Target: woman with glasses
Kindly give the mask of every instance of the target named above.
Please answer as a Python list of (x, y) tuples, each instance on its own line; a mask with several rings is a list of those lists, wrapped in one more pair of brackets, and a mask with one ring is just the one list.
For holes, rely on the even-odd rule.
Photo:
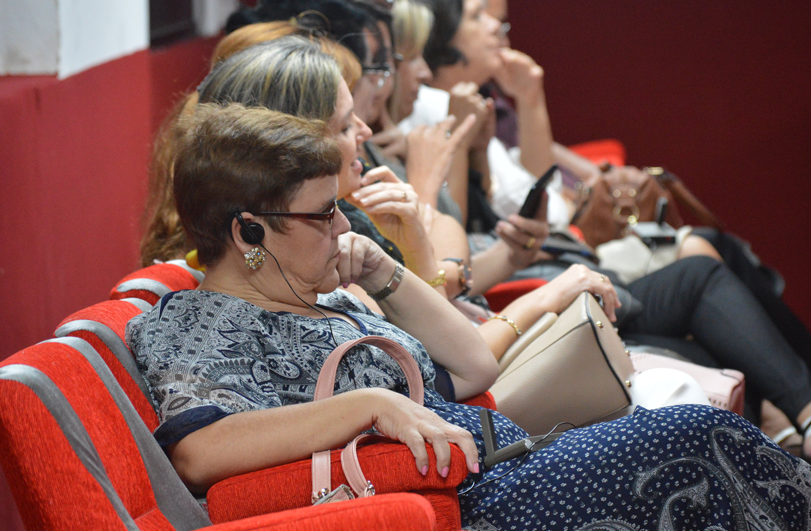
[[(161, 423), (154, 434), (189, 489), (200, 495), (219, 480), (311, 456), (313, 452), (341, 446), (370, 427), (410, 447), (418, 473), (448, 477), (452, 443), (461, 447), (470, 476), (458, 487), (462, 524), (465, 529), (525, 530), (668, 529), (800, 529), (807, 525), (809, 466), (780, 451), (752, 426), (733, 413), (702, 406), (671, 407), (650, 412), (640, 409), (625, 419), (569, 431), (541, 451), (484, 469), (478, 457), (484, 442), (477, 408), (448, 402), (433, 391), (434, 375), (428, 354), (447, 366), (462, 396), (485, 390), (498, 370), (485, 343), (447, 301), (367, 239), (349, 232), (347, 220), (334, 208), (342, 159), (339, 147), (325, 136), (325, 125), (263, 109), (205, 103), (183, 118), (175, 163), (174, 189), (180, 220), (209, 271), (199, 289), (166, 294), (154, 308), (130, 321), (126, 336), (157, 405)], [(335, 397), (313, 402), (314, 386), (326, 356), (336, 345), (371, 334), (387, 337), (403, 345), (418, 365), (425, 387), (425, 407), (405, 398), (405, 380), (397, 365), (371, 345), (357, 346), (339, 363)], [(372, 312), (337, 286), (353, 281), (379, 302), (387, 318)], [(527, 435), (506, 418), (494, 412), (494, 428), (502, 445), (516, 442)], [(334, 86), (341, 83), (337, 66), (321, 74)], [(317, 49), (295, 66), (307, 68)], [(429, 459), (425, 443), (432, 445), (437, 460)]]

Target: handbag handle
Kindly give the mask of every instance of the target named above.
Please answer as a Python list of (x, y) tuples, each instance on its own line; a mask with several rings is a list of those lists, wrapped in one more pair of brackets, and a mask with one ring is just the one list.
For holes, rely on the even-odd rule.
[[(378, 336), (367, 336), (341, 344), (329, 355), (322, 367), (317, 381), (313, 401), (333, 396), (335, 379), (339, 362), (349, 350), (359, 344), (369, 344), (382, 350), (397, 362), (404, 374), (408, 385), (410, 399), (423, 406), (424, 392), (421, 372), (415, 360), (407, 350), (393, 340)], [(351, 486), (360, 497), (372, 496), (375, 488), (364, 478), (357, 456), (357, 443), (369, 435), (361, 434), (350, 443), (342, 454), (341, 459), (345, 474)], [(312, 479), (313, 483), (312, 498), (314, 502), (330, 491), (331, 485), (331, 467), (330, 450), (312, 453)]]

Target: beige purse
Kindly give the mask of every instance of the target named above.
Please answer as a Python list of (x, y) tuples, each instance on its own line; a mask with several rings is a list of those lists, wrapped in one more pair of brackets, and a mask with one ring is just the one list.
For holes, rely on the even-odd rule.
[(629, 413), (632, 408), (629, 390), (632, 384), (634, 369), (619, 336), (594, 297), (588, 292), (581, 294), (561, 315), (547, 314), (531, 329), (500, 360), (501, 374), (490, 390), (496, 401), (499, 410), (532, 436), (545, 434), (562, 422), (568, 422), (578, 427), (621, 417)]

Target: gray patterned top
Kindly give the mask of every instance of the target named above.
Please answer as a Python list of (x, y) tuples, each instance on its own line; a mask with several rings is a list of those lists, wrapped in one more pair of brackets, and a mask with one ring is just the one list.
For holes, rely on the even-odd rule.
[[(229, 414), (311, 401), (322, 364), (334, 348), (326, 321), (285, 312), (277, 313), (267, 311), (239, 298), (220, 293), (204, 291), (180, 291), (165, 295), (153, 309), (132, 319), (127, 327), (127, 341), (147, 382), (161, 422), (154, 436), (165, 446)], [(342, 290), (319, 296), (319, 306), (348, 315), (358, 323), (359, 329), (341, 319), (331, 318), (337, 344), (368, 335), (381, 335), (395, 340), (412, 353), (421, 368), (426, 388), (432, 389), (435, 372), (427, 352), (419, 341), (372, 312), (353, 296)], [(355, 389), (378, 387), (405, 393), (407, 389), (404, 376), (395, 361), (374, 346), (359, 345), (344, 357), (339, 367), (336, 379), (335, 394)]]

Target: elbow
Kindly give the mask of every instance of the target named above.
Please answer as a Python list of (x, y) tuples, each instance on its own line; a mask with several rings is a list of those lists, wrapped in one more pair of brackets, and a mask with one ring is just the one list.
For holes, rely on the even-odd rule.
[(211, 486), (221, 479), (216, 476), (216, 471), (212, 469), (211, 463), (206, 460), (204, 456), (199, 453), (193, 451), (188, 444), (184, 445), (186, 438), (168, 448), (170, 460), (178, 475), (191, 493), (198, 496), (206, 493)]

